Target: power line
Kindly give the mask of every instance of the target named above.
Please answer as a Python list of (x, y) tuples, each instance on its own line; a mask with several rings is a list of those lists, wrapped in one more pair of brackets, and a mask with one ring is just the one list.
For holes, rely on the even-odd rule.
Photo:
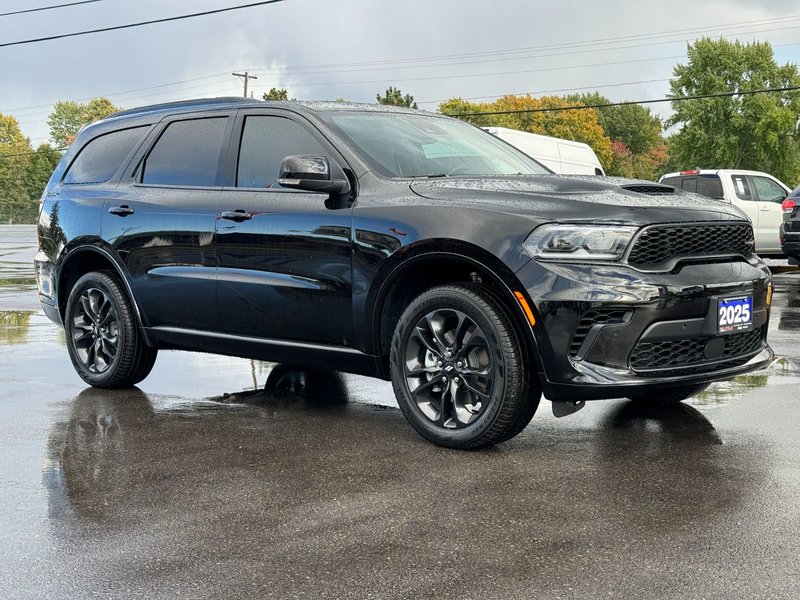
[[(7, 158), (13, 158), (18, 157), (29, 156), (37, 154), (37, 151), (29, 151), (29, 152), (10, 154), (0, 154), (0, 159)], [(67, 149), (65, 148), (53, 149), (58, 152), (63, 152)]]
[(45, 11), (80, 5), (88, 4), (103, 1), (101, 0), (84, 0), (73, 2), (60, 4), (28, 9), (19, 10), (10, 12), (0, 13), (0, 17), (10, 16), (36, 12)]
[(800, 90), (800, 86), (787, 86), (787, 87), (717, 93), (659, 99), (655, 99), (586, 105), (577, 105), (562, 107), (531, 109), (522, 109), (499, 111), (488, 111), (464, 113), (443, 113), (448, 116), (457, 117), (464, 117), (498, 115), (520, 114), (565, 111), (603, 108), (619, 106), (649, 104), (707, 99), (712, 98), (740, 96), (778, 92), (796, 91)]
[[(364, 61), (345, 63), (333, 63), (304, 66), (287, 66), (280, 72), (310, 69), (321, 69), (388, 64), (394, 65), (399, 63), (436, 61), (453, 58), (482, 57), (486, 56), (568, 48), (574, 48), (584, 46), (603, 45), (619, 43), (641, 39), (651, 39), (659, 37), (681, 35), (689, 33), (707, 33), (712, 31), (743, 27), (753, 25), (767, 25), (775, 22), (783, 24), (787, 21), (800, 19), (800, 14), (764, 19), (743, 21), (716, 26), (673, 30), (608, 38), (597, 38), (592, 40), (576, 41), (506, 49), (409, 58), (399, 59), (389, 59), (374, 61)], [(740, 32), (737, 34), (760, 33), (760, 31)], [(261, 68), (262, 73), (267, 71)], [(790, 28), (779, 28), (781, 30)]]
[(232, 11), (281, 2), (285, 0), (263, 0), (258, 2), (189, 14), (121, 25), (70, 33), (4, 43), (0, 43), (0, 48), (41, 42), (85, 35), (119, 30), (187, 19)]
[[(444, 113), (445, 115), (457, 118), (466, 117), (534, 113), (594, 109), (621, 106), (662, 103), (666, 102), (689, 101), (725, 97), (741, 96), (768, 93), (800, 91), (800, 86), (786, 86), (786, 87), (716, 93), (668, 98), (606, 103), (535, 109), (523, 109), (499, 111), (488, 111), (464, 113)], [(0, 154), (0, 158), (11, 158), (36, 154), (36, 151), (12, 154)], [(56, 149), (57, 151), (62, 152), (66, 149)]]
[[(578, 92), (613, 87), (619, 87), (649, 83), (660, 83), (670, 81), (670, 78), (662, 78), (658, 79), (653, 79), (596, 85), (589, 85), (578, 87), (541, 90), (500, 94), (483, 96), (461, 97), (457, 99), (466, 100), (471, 100), (494, 99), (506, 96), (521, 96), (552, 93), (559, 92)], [(420, 104), (439, 104), (450, 99), (442, 99), (444, 100), (416, 101)]]

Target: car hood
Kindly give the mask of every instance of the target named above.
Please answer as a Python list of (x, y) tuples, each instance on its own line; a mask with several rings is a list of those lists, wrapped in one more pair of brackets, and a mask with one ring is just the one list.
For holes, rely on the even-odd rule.
[(746, 215), (726, 201), (713, 199), (652, 182), (611, 177), (548, 175), (520, 175), (497, 177), (450, 177), (438, 179), (416, 179), (409, 185), (415, 194), (428, 199), (442, 201), (455, 206), (478, 208), (530, 216), (553, 221), (621, 223), (643, 225), (651, 223), (717, 220), (747, 220)]

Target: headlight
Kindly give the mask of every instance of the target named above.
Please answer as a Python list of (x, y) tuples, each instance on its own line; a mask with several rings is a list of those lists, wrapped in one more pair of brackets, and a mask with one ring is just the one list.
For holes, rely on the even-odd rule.
[(576, 225), (548, 224), (537, 227), (524, 242), (525, 249), (533, 258), (546, 260), (591, 262), (596, 261), (617, 261), (621, 259), (638, 228), (628, 226)]

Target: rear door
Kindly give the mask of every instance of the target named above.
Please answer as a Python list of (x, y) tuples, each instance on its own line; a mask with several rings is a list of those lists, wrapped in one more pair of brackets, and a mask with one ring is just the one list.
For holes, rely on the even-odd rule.
[(193, 329), (216, 329), (216, 259), (213, 247), (216, 207), (224, 176), (223, 151), (227, 146), (233, 119), (229, 114), (203, 113), (165, 119), (149, 138), (130, 181), (120, 185), (118, 197), (107, 204), (103, 226), (105, 239), (111, 243), (127, 266), (133, 292), (138, 302), (146, 326), (168, 326)]
[(761, 251), (760, 244), (759, 227), (760, 215), (758, 203), (753, 188), (753, 183), (749, 176), (742, 174), (730, 174), (730, 178), (734, 193), (732, 203), (746, 213), (752, 224), (756, 242), (756, 252)]
[(782, 203), (789, 191), (771, 177), (752, 175), (751, 179), (757, 200), (757, 204), (759, 215), (756, 251), (763, 253), (781, 253), (779, 238), (779, 229), (783, 221)]
[(226, 187), (220, 197), (215, 239), (218, 261), (218, 299), (222, 332), (253, 337), (347, 346), (352, 343), (352, 280), (351, 271), (352, 209), (327, 206), (328, 194), (282, 188), (278, 184), (280, 162), (287, 156), (305, 154), (328, 156), (332, 175), (341, 177), (342, 158), (314, 127), (301, 117), (288, 111), (272, 110), (243, 110), (238, 117), (232, 139)]

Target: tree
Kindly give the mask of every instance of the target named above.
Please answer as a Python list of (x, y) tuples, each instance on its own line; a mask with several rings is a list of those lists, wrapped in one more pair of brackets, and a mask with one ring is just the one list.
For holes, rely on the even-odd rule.
[(414, 97), (408, 94), (403, 95), (400, 89), (390, 86), (382, 97), (379, 93), (376, 97), (379, 104), (386, 105), (390, 105), (406, 107), (417, 109), (418, 107), (414, 99)]
[[(650, 109), (638, 104), (624, 104), (615, 106), (605, 106), (595, 109), (598, 114), (598, 120), (609, 139), (623, 142), (634, 155), (644, 154), (665, 143), (662, 134), (663, 127), (661, 120), (658, 116), (651, 113)], [(579, 94), (567, 96), (569, 101), (590, 106), (609, 104), (614, 103), (597, 92), (589, 94)]]
[[(742, 168), (769, 172), (792, 186), (800, 179), (800, 145), (798, 141), (798, 123), (800, 119), (800, 95), (796, 92), (773, 92), (672, 102), (674, 113), (667, 124), (680, 127), (669, 142), (673, 160), (677, 168)], [(704, 38), (688, 46), (688, 63), (676, 65), (670, 85), (672, 97), (747, 91), (800, 85), (800, 74), (795, 64), (777, 65), (769, 42), (744, 43)]]
[(52, 174), (62, 155), (48, 144), (41, 144), (32, 155), (29, 156), (23, 177), (25, 189), (28, 196), (33, 201), (38, 202)]
[(69, 101), (60, 101), (55, 103), (53, 110), (47, 120), (50, 130), (51, 139), (56, 148), (62, 148), (70, 144), (81, 128), (90, 123), (101, 119), (119, 110), (109, 99), (104, 97), (94, 99), (85, 104)]
[(35, 212), (36, 203), (30, 200), (25, 187), (24, 172), (31, 150), (30, 142), (22, 133), (17, 120), (13, 116), (0, 114), (0, 221), (5, 222), (22, 222), (31, 218), (31, 212)]
[[(612, 159), (612, 145), (598, 121), (597, 112), (591, 109), (562, 110), (567, 107), (571, 107), (576, 104), (563, 98), (547, 96), (541, 98), (508, 95), (490, 103), (473, 103), (460, 99), (452, 99), (440, 105), (439, 109), (441, 113), (461, 118), (476, 125), (504, 127), (586, 143), (592, 147), (604, 168), (608, 169)], [(511, 114), (465, 116), (459, 116), (467, 113), (509, 111)]]
[(289, 100), (288, 95), (288, 91), (285, 89), (281, 89), (273, 87), (267, 92), (263, 93), (262, 99), (266, 101), (284, 101)]

